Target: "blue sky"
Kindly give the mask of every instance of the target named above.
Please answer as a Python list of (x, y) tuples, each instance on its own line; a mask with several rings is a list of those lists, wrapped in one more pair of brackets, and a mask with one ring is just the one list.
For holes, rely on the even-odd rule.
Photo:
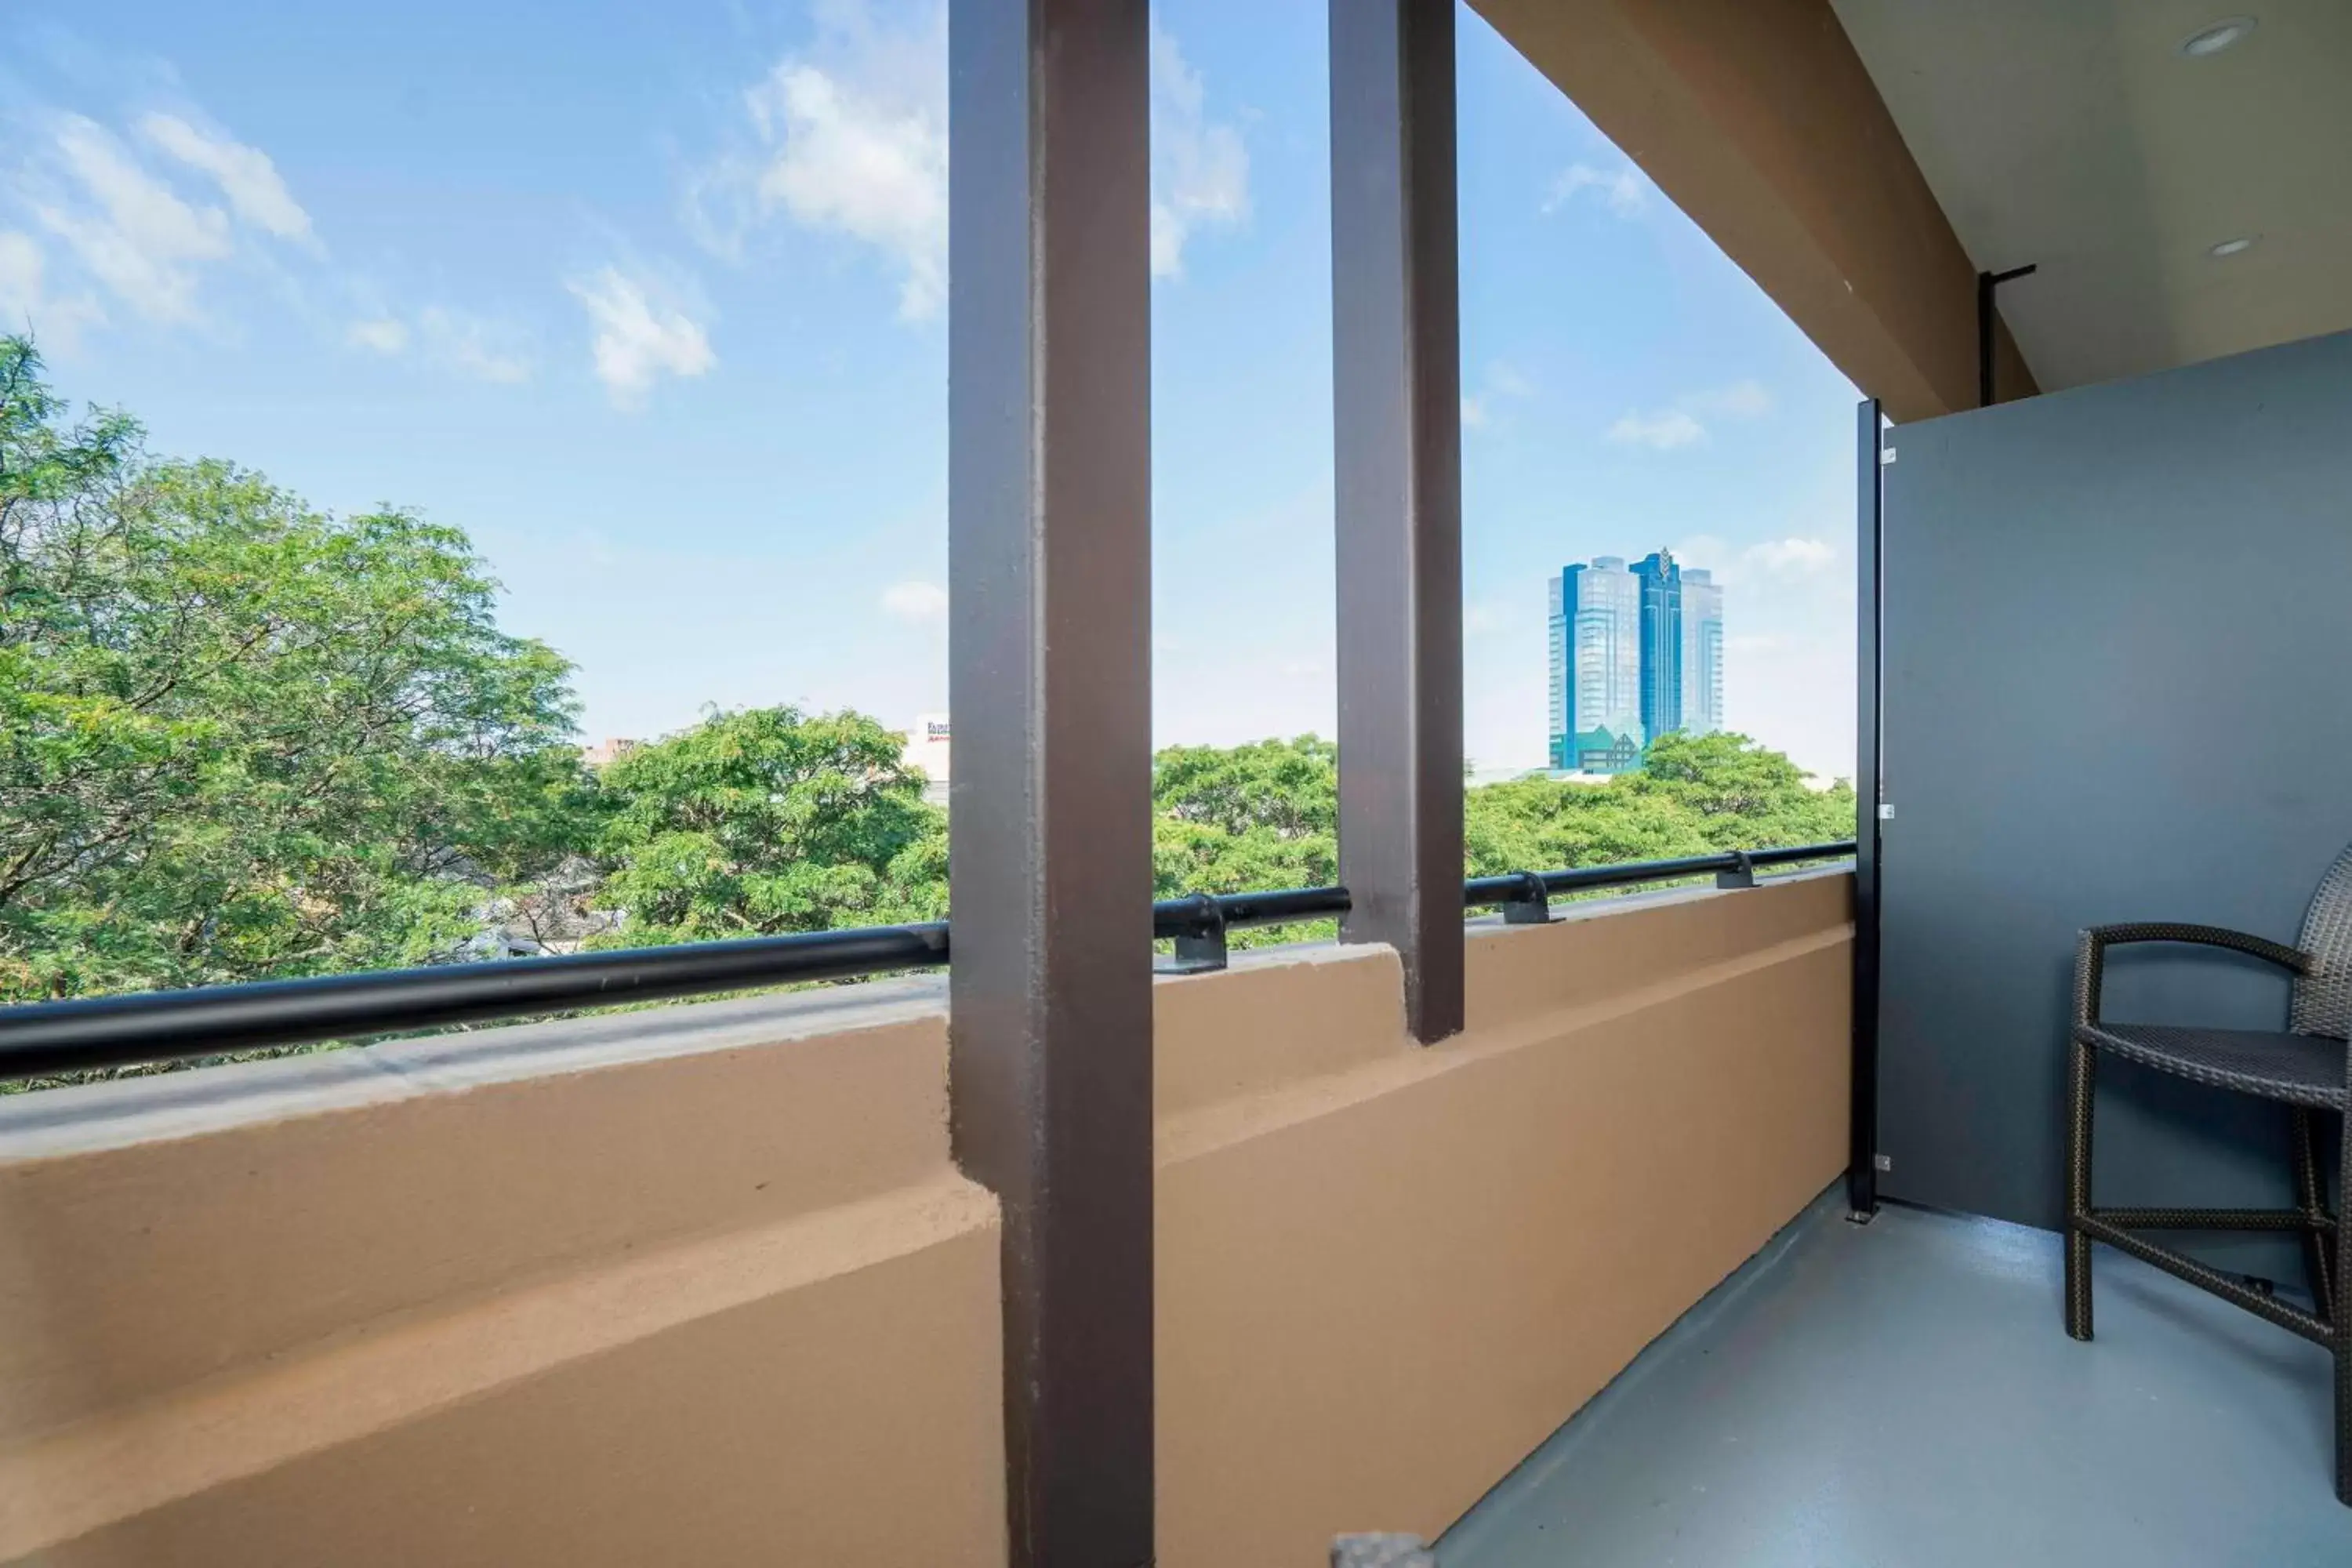
[[(0, 320), (36, 329), (61, 392), (138, 413), (161, 453), (231, 458), (338, 511), (394, 501), (469, 531), (506, 586), (505, 620), (575, 659), (587, 736), (660, 734), (713, 702), (856, 706), (896, 724), (946, 705), (944, 13), (940, 0), (672, 0), (667, 4), (320, 5), (291, 0), (118, 0), (100, 27), (83, 5), (29, 0), (0, 22)], [(1824, 774), (1852, 769), (1852, 387), (1759, 291), (1545, 81), (1465, 10), (1460, 48), (1467, 749), (1481, 769), (1540, 765), (1545, 749), (1545, 576), (1570, 559), (1671, 546), (1727, 580), (1729, 719)], [(1222, 742), (1332, 727), (1330, 365), (1325, 6), (1315, 0), (1168, 0), (1154, 12), (1155, 729), (1161, 742)]]

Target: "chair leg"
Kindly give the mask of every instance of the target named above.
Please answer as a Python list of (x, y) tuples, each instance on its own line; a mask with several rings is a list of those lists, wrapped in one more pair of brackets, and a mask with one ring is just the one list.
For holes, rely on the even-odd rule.
[(2336, 1176), (2336, 1310), (2328, 1317), (2328, 1324), (2336, 1332), (2336, 1500), (2352, 1508), (2352, 1112), (2345, 1112)]
[(2077, 1039), (2071, 1042), (2066, 1194), (2066, 1217), (2064, 1272), (2066, 1331), (2072, 1338), (2084, 1342), (2093, 1339), (2091, 1239), (2077, 1227), (2091, 1207), (2091, 1175), (2095, 1074), (2095, 1048)]
[(2305, 1242), (2306, 1274), (2317, 1315), (2333, 1322), (2335, 1316), (2334, 1261), (2336, 1226), (2328, 1215), (2321, 1193), (2316, 1151), (2318, 1113), (2308, 1107), (2292, 1109), (2290, 1132), (2297, 1205), (2305, 1216)]
[(2338, 1187), (2334, 1240), (2335, 1300), (2339, 1309), (2331, 1315), (2335, 1373), (2336, 1492), (2340, 1502), (2352, 1507), (2352, 1110), (2343, 1116), (2339, 1148)]

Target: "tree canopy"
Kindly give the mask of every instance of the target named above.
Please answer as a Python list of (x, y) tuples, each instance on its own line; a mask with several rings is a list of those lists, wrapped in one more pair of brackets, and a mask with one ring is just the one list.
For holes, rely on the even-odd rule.
[(1160, 897), (1328, 885), (1337, 880), (1337, 747), (1308, 734), (1289, 741), (1271, 740), (1228, 748), (1171, 746), (1154, 757), (1153, 779), (1155, 879)]
[(586, 779), (572, 748), (569, 666), (548, 647), (497, 628), (493, 583), (464, 534), (397, 510), (332, 518), (229, 464), (150, 458), (135, 423), (114, 414), (68, 426), (28, 342), (0, 338), (0, 994), (20, 997), (198, 984), (425, 960), (465, 933), (478, 880), (530, 877), (578, 835)]
[[(866, 715), (773, 706), (719, 711), (592, 772), (576, 748), (571, 665), (551, 647), (498, 626), (495, 583), (465, 532), (399, 508), (331, 516), (230, 463), (155, 458), (127, 416), (98, 411), (77, 422), (46, 385), (30, 343), (0, 337), (0, 1001), (455, 961), (536, 943), (651, 944), (934, 919), (948, 909), (947, 819), (902, 761), (903, 738)], [(1734, 734), (1656, 740), (1641, 770), (1600, 784), (1534, 777), (1467, 791), (1465, 871), (1477, 876), (1843, 838), (1853, 823), (1852, 789), (1812, 790), (1788, 758)], [(1338, 749), (1313, 735), (1228, 747), (1171, 746), (1152, 762), (1154, 876), (1160, 896), (1328, 884), (1338, 880)]]
[(596, 849), (606, 874), (598, 897), (625, 918), (610, 941), (635, 945), (937, 919), (946, 909), (945, 817), (921, 799), (923, 779), (900, 763), (904, 738), (854, 711), (812, 716), (782, 707), (717, 712), (681, 734), (634, 750), (604, 768), (600, 783), (605, 819)]
[[(1465, 875), (1483, 876), (1700, 855), (1717, 851), (1837, 841), (1853, 834), (1854, 797), (1845, 782), (1815, 791), (1790, 760), (1738, 734), (1670, 734), (1652, 743), (1643, 769), (1599, 783), (1538, 776), (1468, 788), (1465, 803)], [(1155, 858), (1160, 896), (1329, 884), (1338, 880), (1337, 748), (1317, 736), (1229, 748), (1180, 747), (1164, 750), (1155, 758)], [(1237, 943), (1294, 939), (1297, 930), (1235, 932)]]

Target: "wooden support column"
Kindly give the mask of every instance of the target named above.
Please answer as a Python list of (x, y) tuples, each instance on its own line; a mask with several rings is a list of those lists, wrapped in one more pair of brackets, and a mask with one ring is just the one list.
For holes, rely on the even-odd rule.
[(1393, 943), (1403, 958), (1409, 1026), (1424, 1044), (1460, 1031), (1464, 1022), (1463, 785), (1460, 498), (1460, 392), (1453, 0), (1333, 0), (1329, 8), (1334, 308), (1340, 876), (1353, 900), (1342, 940)]
[(1145, 0), (959, 0), (950, 9), (950, 689), (958, 742), (951, 795), (951, 1124), (958, 1162), (1002, 1198), (1008, 1559), (1014, 1568), (1128, 1568), (1153, 1558), (1153, 1233), (1150, 633), (1149, 35)]

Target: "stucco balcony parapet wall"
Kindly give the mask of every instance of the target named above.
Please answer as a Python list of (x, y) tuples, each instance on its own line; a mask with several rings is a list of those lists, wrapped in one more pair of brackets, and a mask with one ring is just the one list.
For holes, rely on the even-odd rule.
[[(1001, 1563), (996, 1206), (948, 1158), (945, 992), (935, 977), (528, 1026), (22, 1096), (0, 1103), (0, 1560), (69, 1563)], [(1828, 873), (1736, 893), (1679, 892), (1582, 905), (1553, 927), (1473, 929), (1467, 1032), (1426, 1050), (1404, 1035), (1396, 958), (1384, 948), (1277, 949), (1158, 987), (1160, 1487), (1163, 1563), (1314, 1563), (1340, 1529), (1440, 1530), (1838, 1173), (1844, 1152), (1850, 879)]]

